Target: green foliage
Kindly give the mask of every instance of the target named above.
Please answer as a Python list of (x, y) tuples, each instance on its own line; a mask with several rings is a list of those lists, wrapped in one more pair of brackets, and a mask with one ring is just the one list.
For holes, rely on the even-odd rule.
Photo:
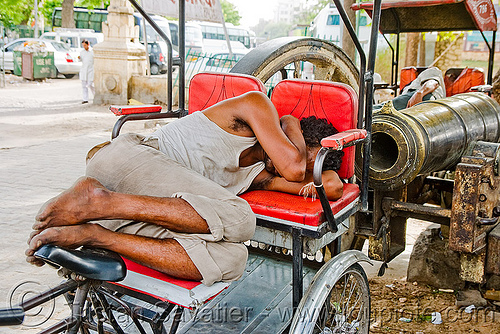
[(231, 23), (236, 26), (240, 24), (240, 21), (241, 17), (239, 13), (234, 4), (226, 0), (222, 0), (220, 1), (222, 10), (224, 17), (225, 22), (230, 23)]
[(42, 14), (45, 19), (46, 24), (50, 25), (51, 24), (52, 16), (55, 7), (61, 7), (62, 3), (62, 0), (44, 0), (43, 5), (40, 9), (41, 14)]
[(4, 26), (9, 27), (14, 25), (27, 24), (32, 14), (34, 4), (34, 0), (0, 0), (0, 21)]
[(85, 7), (89, 9), (100, 8), (106, 8), (109, 6), (110, 2), (110, 0), (77, 0), (74, 6)]
[(451, 31), (447, 31), (449, 32), (439, 32), (437, 36), (436, 42), (450, 40), (448, 41), (452, 42), (458, 38), (463, 35), (463, 32), (456, 34), (458, 33)]

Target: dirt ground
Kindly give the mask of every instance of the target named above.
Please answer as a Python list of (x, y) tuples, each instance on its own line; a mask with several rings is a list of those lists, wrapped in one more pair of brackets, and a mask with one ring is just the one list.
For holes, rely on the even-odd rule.
[[(471, 333), (496, 334), (500, 333), (500, 313), (492, 313), (496, 306), (492, 304), (487, 307), (474, 309), (471, 313), (467, 313), (464, 307), (460, 308), (455, 306), (455, 292), (444, 291), (425, 285), (421, 285), (414, 282), (408, 282), (404, 279), (398, 280), (392, 280), (382, 277), (375, 277), (370, 279), (372, 318), (370, 333), (411, 333), (415, 334), (448, 333)], [(432, 324), (432, 316), (433, 312), (440, 312), (442, 324)]]
[[(108, 137), (116, 118), (108, 110), (107, 106), (82, 105), (80, 101), (80, 83), (78, 79), (54, 79), (39, 83), (27, 82), (8, 74), (6, 88), (0, 88), (0, 152), (19, 150), (44, 143), (61, 141), (91, 133), (96, 133), (103, 137)], [(420, 232), (430, 224), (419, 221), (410, 221), (407, 230), (407, 249), (391, 263), (384, 277), (375, 276), (381, 264), (377, 263), (372, 267), (368, 265), (364, 266), (370, 279), (372, 307), (372, 319), (371, 333), (482, 333), (495, 334), (500, 333), (500, 313), (493, 319), (487, 314), (489, 310), (480, 309), (469, 314), (455, 307), (455, 292), (442, 292), (428, 286), (406, 282), (406, 270), (413, 245)], [(27, 277), (35, 276), (38, 269), (22, 264), (16, 271), (17, 275), (10, 275), (8, 269), (0, 273), (1, 286), (0, 307), (4, 306), (7, 290), (14, 286), (21, 275)], [(24, 239), (6, 232), (1, 236), (0, 258), (7, 256), (7, 247), (15, 240)], [(19, 329), (0, 330), (0, 334), (18, 332), (32, 334), (41, 329), (24, 327)], [(144, 124), (126, 125), (125, 131), (148, 131)], [(443, 324), (432, 324), (431, 320), (433, 312), (440, 312)], [(44, 277), (54, 275), (54, 281), (58, 282), (55, 272), (48, 271)], [(23, 254), (24, 243), (17, 246), (19, 250), (18, 254)], [(54, 317), (59, 317), (60, 313), (55, 312)], [(401, 318), (411, 319), (405, 323)]]

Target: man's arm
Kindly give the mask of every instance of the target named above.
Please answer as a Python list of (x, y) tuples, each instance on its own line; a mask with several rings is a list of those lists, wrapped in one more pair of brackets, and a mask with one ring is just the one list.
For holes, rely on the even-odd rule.
[[(276, 176), (264, 170), (254, 180), (251, 187), (251, 190), (265, 190), (278, 191), (298, 195), (303, 195), (304, 193), (303, 187), (314, 181), (312, 173), (308, 174), (304, 180), (300, 182), (292, 182), (288, 181), (282, 177)], [(328, 198), (328, 199), (333, 201), (339, 199), (343, 193), (343, 184), (336, 172), (331, 170), (323, 171), (322, 177), (323, 185)], [(314, 194), (318, 196), (313, 185), (312, 188), (314, 192), (306, 194), (310, 197)]]
[(417, 90), (409, 100), (407, 106), (407, 108), (411, 107), (420, 102), (422, 102), (424, 96), (425, 96), (430, 93), (431, 93), (439, 87), (439, 82), (433, 79), (429, 79), (431, 80), (427, 80), (419, 90)]

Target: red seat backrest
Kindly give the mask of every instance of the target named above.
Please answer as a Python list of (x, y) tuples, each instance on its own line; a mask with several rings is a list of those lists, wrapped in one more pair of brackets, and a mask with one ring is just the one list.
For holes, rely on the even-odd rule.
[(401, 69), (400, 78), (400, 94), (404, 88), (414, 80), (415, 80), (420, 73), (424, 71), (428, 67), (419, 67), (409, 66), (411, 67), (406, 67)]
[[(276, 108), (280, 117), (284, 115), (292, 115), (300, 119), (305, 117), (314, 116), (327, 119), (339, 132), (356, 128), (357, 124), (358, 99), (356, 93), (350, 86), (341, 83), (315, 80), (316, 81), (310, 81), (295, 79), (288, 79), (279, 82), (274, 88), (272, 93), (271, 100)], [(354, 147), (349, 147), (344, 149), (344, 155), (341, 168), (338, 173), (341, 178), (347, 179), (354, 175), (354, 164), (355, 154)]]
[(416, 67), (407, 67), (401, 69), (400, 78), (400, 87), (399, 85), (400, 92), (402, 91), (404, 87), (416, 79), (417, 75), (417, 71)]
[(206, 72), (195, 74), (191, 80), (189, 90), (189, 105), (188, 110), (189, 114), (198, 111), (203, 110), (223, 100), (241, 95), (250, 91), (258, 91), (266, 93), (266, 89), (263, 84), (259, 79), (252, 76), (241, 74)]
[(481, 69), (477, 68), (466, 68), (462, 69), (456, 68), (451, 68), (446, 71), (444, 80), (446, 88), (446, 96), (450, 96), (462, 93), (469, 92), (472, 87), (485, 84), (485, 78), (484, 73)]

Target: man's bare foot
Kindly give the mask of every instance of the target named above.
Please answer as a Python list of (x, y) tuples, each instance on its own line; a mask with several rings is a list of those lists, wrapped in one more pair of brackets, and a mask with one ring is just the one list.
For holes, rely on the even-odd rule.
[(35, 218), (37, 222), (33, 225), (33, 229), (39, 230), (51, 227), (81, 224), (82, 223), (101, 218), (101, 209), (106, 207), (106, 200), (109, 196), (109, 192), (98, 180), (88, 177), (82, 177), (69, 189), (44, 204)]
[(70, 226), (52, 227), (39, 231), (32, 232), (28, 241), (29, 248), (24, 252), (27, 257), (27, 262), (40, 266), (43, 265), (43, 261), (35, 258), (34, 255), (35, 251), (45, 244), (53, 244), (65, 248), (76, 248), (87, 245), (92, 246), (94, 241), (94, 237), (98, 235), (102, 235), (106, 230), (98, 224), (92, 224), (85, 224)]

